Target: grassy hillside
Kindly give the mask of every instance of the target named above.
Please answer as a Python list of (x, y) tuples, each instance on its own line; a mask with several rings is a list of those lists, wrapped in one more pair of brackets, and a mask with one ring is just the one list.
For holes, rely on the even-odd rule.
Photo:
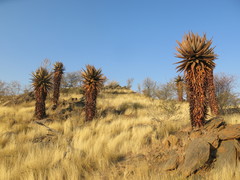
[[(0, 106), (0, 179), (4, 180), (11, 179), (16, 179), (28, 180), (37, 179), (42, 180), (67, 179), (71, 180), (80, 179), (171, 179), (182, 179), (176, 174), (160, 173), (146, 163), (146, 161), (141, 161), (141, 154), (149, 152), (159, 145), (159, 140), (189, 124), (188, 104), (171, 101), (167, 101), (154, 100), (126, 89), (106, 89), (100, 93), (97, 106), (98, 112), (97, 118), (90, 123), (84, 124), (84, 117), (83, 106), (81, 101), (82, 95), (77, 93), (63, 93), (61, 96), (61, 106), (55, 111), (51, 110), (51, 103), (49, 99), (47, 102), (47, 114), (50, 116), (42, 121), (36, 121), (32, 118), (34, 110), (34, 101), (23, 102), (15, 105), (8, 103)], [(216, 179), (224, 177), (229, 178), (233, 171), (227, 170), (209, 175), (209, 179)], [(231, 123), (239, 123), (240, 116), (236, 114), (224, 118)], [(234, 175), (239, 177), (239, 173)]]

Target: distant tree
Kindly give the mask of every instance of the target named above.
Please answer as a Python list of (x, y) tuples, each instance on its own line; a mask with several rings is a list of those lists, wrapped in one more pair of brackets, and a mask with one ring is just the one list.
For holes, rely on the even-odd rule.
[(8, 82), (7, 87), (8, 95), (14, 96), (15, 95), (19, 95), (20, 94), (22, 87), (21, 89), (21, 85), (20, 82), (16, 81), (13, 81), (9, 83)]
[(129, 78), (127, 81), (127, 85), (126, 88), (131, 89), (132, 87), (132, 86), (134, 79), (133, 78)]
[(114, 89), (121, 87), (119, 83), (120, 82), (108, 80), (107, 84), (106, 82), (105, 88)]
[(6, 82), (0, 80), (0, 96), (2, 96), (6, 95), (6, 85), (7, 87)]
[(212, 40), (207, 40), (205, 33), (202, 38), (197, 34), (192, 33), (188, 33), (183, 38), (182, 42), (177, 42), (180, 47), (176, 47), (178, 53), (175, 55), (183, 60), (176, 62), (180, 64), (177, 68), (178, 72), (184, 71), (187, 87), (189, 94), (190, 111), (190, 115), (192, 127), (200, 127), (204, 126), (207, 113), (207, 104), (208, 78), (208, 74), (214, 69), (215, 65), (214, 61), (217, 55), (213, 52), (214, 48), (210, 47), (212, 44)]
[(20, 94), (21, 90), (21, 84), (17, 81), (13, 81), (8, 83), (3, 81), (0, 81), (0, 95), (3, 96), (14, 96)]
[(50, 60), (46, 58), (46, 59), (43, 60), (41, 64), (41, 67), (45, 68), (49, 73), (51, 70), (51, 64), (52, 64)]
[(40, 120), (46, 117), (46, 114), (45, 103), (47, 95), (52, 86), (51, 77), (52, 79), (51, 73), (48, 72), (46, 68), (41, 67), (32, 73), (32, 85), (34, 89), (35, 97), (36, 101), (35, 106), (35, 117)]
[(214, 80), (216, 96), (219, 107), (219, 113), (224, 114), (226, 113), (228, 108), (233, 106), (236, 107), (239, 103), (239, 99), (238, 94), (234, 92), (234, 87), (236, 83), (236, 79), (231, 75), (227, 75), (223, 73), (219, 73), (214, 76)]
[(85, 120), (88, 121), (92, 121), (95, 116), (96, 112), (96, 107), (97, 97), (100, 90), (101, 89), (106, 78), (106, 77), (103, 76), (102, 71), (101, 69), (97, 69), (93, 66), (89, 65), (87, 65), (85, 70), (82, 71), (83, 84), (83, 88), (85, 93)]
[(184, 80), (181, 76), (177, 76), (179, 77), (175, 78), (176, 87), (177, 87), (178, 101), (183, 102), (183, 92), (184, 84)]
[(77, 72), (69, 72), (64, 74), (61, 85), (64, 88), (69, 88), (76, 87), (80, 87), (81, 85), (82, 80), (81, 73), (80, 71), (75, 71)]
[(141, 88), (142, 88), (140, 83), (139, 85), (138, 83), (138, 92), (141, 93), (142, 92)]
[(54, 68), (53, 71), (54, 69), (53, 85), (53, 109), (56, 109), (58, 105), (58, 102), (60, 94), (60, 88), (63, 72), (64, 74), (64, 68), (63, 63), (59, 62), (57, 62), (54, 64)]
[(145, 96), (151, 97), (153, 98), (155, 94), (156, 84), (157, 83), (150, 78), (146, 78), (143, 82), (142, 87), (142, 91)]
[(22, 90), (24, 94), (32, 93), (33, 89), (32, 85), (30, 84), (26, 85), (25, 85)]
[(154, 95), (153, 96), (159, 99), (166, 100), (171, 100), (175, 99), (176, 95), (176, 91), (175, 84), (173, 81), (171, 81), (164, 84), (161, 84), (157, 86), (156, 87), (154, 93)]

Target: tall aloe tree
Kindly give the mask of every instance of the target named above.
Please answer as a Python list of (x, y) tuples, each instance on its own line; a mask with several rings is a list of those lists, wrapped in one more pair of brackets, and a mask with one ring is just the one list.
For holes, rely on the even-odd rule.
[(180, 76), (178, 76), (175, 80), (176, 85), (177, 89), (178, 97), (178, 101), (183, 102), (183, 91), (184, 83), (183, 85), (184, 79)]
[(47, 95), (52, 86), (51, 78), (52, 79), (51, 73), (48, 72), (46, 68), (41, 67), (32, 73), (32, 85), (34, 89), (35, 97), (36, 101), (35, 106), (35, 117), (40, 120), (46, 117), (46, 114), (45, 103)]
[(215, 89), (214, 81), (213, 70), (211, 70), (208, 74), (208, 100), (211, 111), (213, 115), (218, 115), (219, 113), (219, 108), (216, 96)]
[(85, 120), (88, 121), (92, 121), (95, 116), (96, 112), (96, 108), (97, 96), (106, 78), (103, 76), (102, 71), (101, 69), (97, 69), (93, 66), (89, 65), (86, 65), (86, 69), (82, 71), (81, 76), (82, 74), (83, 82), (83, 86), (85, 93)]
[(187, 86), (189, 93), (190, 112), (190, 116), (192, 127), (199, 127), (204, 126), (207, 112), (207, 94), (209, 81), (208, 81), (210, 73), (212, 72), (215, 66), (215, 60), (217, 56), (214, 52), (214, 48), (212, 46), (212, 40), (207, 40), (205, 33), (202, 37), (197, 34), (190, 32), (184, 36), (182, 42), (177, 41), (179, 47), (175, 47), (178, 52), (175, 57), (181, 58), (181, 61), (177, 62), (178, 66), (176, 68), (178, 72), (184, 71), (184, 75), (186, 80)]
[(64, 72), (64, 68), (63, 63), (59, 62), (56, 62), (54, 65), (54, 67), (53, 71), (54, 69), (53, 85), (53, 109), (56, 109), (57, 108), (60, 95), (60, 88), (61, 84), (62, 76)]

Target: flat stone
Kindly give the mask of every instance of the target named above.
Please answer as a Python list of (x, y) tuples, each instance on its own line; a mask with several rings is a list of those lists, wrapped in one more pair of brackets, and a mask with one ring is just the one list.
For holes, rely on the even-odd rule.
[(219, 138), (217, 134), (215, 133), (210, 133), (205, 135), (204, 134), (203, 139), (212, 145), (215, 149), (218, 148), (219, 144)]
[(199, 138), (198, 139), (194, 139), (188, 146), (186, 150), (186, 153), (184, 162), (181, 168), (182, 175), (186, 177), (190, 176), (193, 173), (205, 165), (208, 160), (209, 160), (210, 156), (210, 144), (204, 140)]
[(195, 131), (192, 131), (189, 136), (191, 140), (193, 140), (200, 137), (202, 134), (203, 133), (199, 130)]
[(235, 168), (236, 167), (238, 158), (237, 157), (237, 150), (235, 146), (236, 144), (236, 140), (230, 140), (228, 141), (222, 141), (218, 149), (217, 150), (216, 157), (216, 161), (214, 167), (215, 168), (220, 170), (221, 169), (225, 166), (229, 166), (233, 168)]
[(179, 159), (179, 157), (177, 153), (175, 152), (177, 151), (171, 151), (169, 155), (170, 157), (163, 166), (163, 170), (167, 171), (174, 170), (178, 167)]
[(227, 127), (222, 130), (218, 132), (219, 139), (221, 140), (225, 140), (236, 139), (240, 138), (240, 124), (235, 124), (237, 125), (233, 125), (225, 126)]
[(215, 117), (217, 118), (213, 118), (209, 120), (208, 120), (204, 126), (204, 129), (208, 131), (209, 131), (222, 127), (220, 126), (225, 126), (225, 122), (223, 118), (219, 117)]

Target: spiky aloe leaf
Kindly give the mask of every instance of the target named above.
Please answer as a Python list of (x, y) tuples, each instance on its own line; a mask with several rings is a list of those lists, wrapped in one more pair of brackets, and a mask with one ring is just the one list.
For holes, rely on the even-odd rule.
[(185, 71), (190, 69), (195, 72), (197, 66), (201, 66), (203, 68), (207, 70), (213, 69), (215, 66), (214, 59), (218, 58), (217, 57), (217, 56), (214, 52), (214, 47), (210, 47), (212, 44), (212, 40), (207, 40), (206, 38), (206, 34), (202, 35), (204, 36), (202, 37), (197, 34), (191, 32), (189, 33), (184, 35), (182, 42), (177, 41), (179, 47), (175, 47), (178, 52), (177, 54), (176, 52), (176, 57), (183, 59), (183, 60), (176, 63), (177, 64), (181, 64), (176, 67), (178, 72)]
[(103, 76), (102, 71), (101, 69), (97, 69), (93, 66), (89, 65), (86, 65), (86, 70), (83, 70), (81, 74), (83, 78), (83, 86), (85, 90), (89, 91), (96, 88), (98, 90), (102, 87), (104, 82), (106, 78), (106, 77)]
[(178, 75), (177, 79), (176, 77), (175, 79), (175, 83), (183, 82), (185, 80), (181, 77), (183, 76)]
[(37, 72), (33, 72), (32, 75), (32, 86), (34, 87), (34, 91), (39, 91), (37, 90), (41, 89), (45, 92), (47, 93), (52, 87), (52, 83), (51, 78), (52, 80), (52, 74), (48, 72), (45, 68), (41, 67), (40, 68), (35, 71)]
[(54, 65), (54, 70), (53, 68), (54, 72), (58, 72), (62, 74), (63, 74), (64, 70), (65, 70), (64, 66), (62, 62), (56, 62)]

